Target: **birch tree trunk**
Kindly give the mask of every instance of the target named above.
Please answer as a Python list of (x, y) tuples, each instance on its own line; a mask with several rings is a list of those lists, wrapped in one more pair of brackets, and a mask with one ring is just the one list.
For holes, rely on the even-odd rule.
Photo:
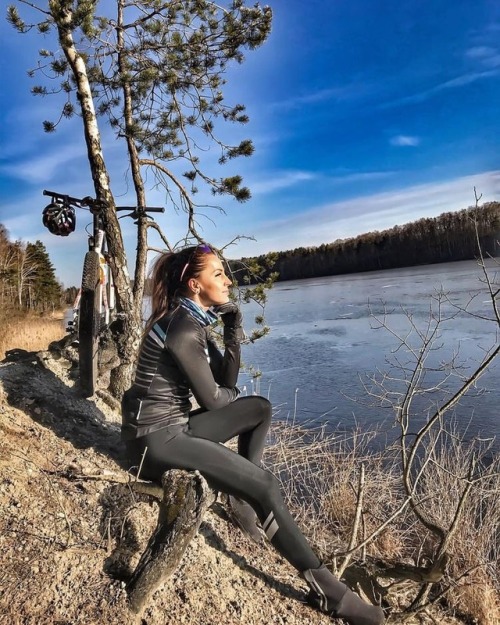
[(100, 135), (92, 93), (85, 62), (76, 47), (72, 32), (73, 13), (71, 3), (58, 0), (51, 0), (49, 6), (57, 26), (59, 42), (71, 69), (77, 85), (78, 97), (83, 121), (84, 133), (96, 197), (105, 202), (106, 206), (103, 216), (108, 242), (110, 256), (109, 261), (113, 274), (117, 296), (118, 310), (123, 313), (120, 330), (115, 334), (120, 365), (111, 372), (110, 391), (116, 397), (120, 397), (129, 386), (142, 329), (140, 304), (134, 303), (124, 244), (115, 208), (115, 202), (110, 187), (110, 181), (103, 155)]

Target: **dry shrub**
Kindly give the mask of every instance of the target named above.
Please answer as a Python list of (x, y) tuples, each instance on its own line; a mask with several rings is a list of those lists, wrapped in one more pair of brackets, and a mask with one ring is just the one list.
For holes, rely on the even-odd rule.
[(59, 312), (49, 315), (42, 316), (34, 314), (24, 314), (13, 312), (3, 311), (0, 315), (0, 360), (4, 359), (7, 351), (14, 349), (21, 349), (29, 351), (38, 351), (46, 349), (51, 342), (63, 338), (65, 334), (65, 330), (63, 324), (64, 313)]
[(457, 609), (459, 613), (472, 618), (474, 623), (478, 625), (498, 625), (500, 622), (500, 602), (498, 590), (496, 590), (485, 572), (481, 571), (477, 571), (469, 575), (467, 584), (462, 584), (451, 592), (448, 600), (449, 604)]
[[(371, 534), (398, 509), (404, 498), (397, 446), (379, 451), (372, 451), (374, 434), (346, 433), (331, 433), (322, 428), (309, 428), (281, 422), (275, 424), (265, 458), (267, 467), (281, 479), (286, 501), (304, 532), (324, 561), (339, 562), (335, 555), (346, 551), (350, 541), (358, 499), (360, 468), (364, 467), (362, 519), (355, 544)], [(495, 625), (500, 622), (499, 592), (500, 588), (500, 459), (492, 454), (488, 446), (477, 442), (465, 443), (455, 430), (447, 435), (442, 428), (426, 447), (427, 455), (419, 460), (425, 468), (419, 484), (418, 497), (427, 516), (448, 530), (452, 522), (467, 480), (475, 480), (464, 505), (456, 533), (448, 547), (448, 568), (444, 580), (434, 586), (434, 596), (449, 586), (450, 590), (445, 596), (448, 607), (481, 625)], [(367, 546), (366, 552), (359, 551), (353, 555), (355, 560), (368, 555), (389, 562), (424, 566), (432, 561), (438, 542), (408, 508)], [(416, 596), (419, 586), (417, 582), (409, 582), (406, 608)], [(471, 474), (471, 462), (475, 467)]]
[(448, 432), (443, 429), (431, 439), (429, 448), (433, 450), (422, 481), (420, 494), (428, 499), (425, 505), (426, 512), (440, 527), (449, 528), (454, 520), (458, 504), (468, 484), (472, 484), (461, 510), (456, 532), (453, 537), (449, 549), (448, 577), (459, 584), (447, 596), (448, 603), (461, 612), (472, 617), (481, 625), (492, 625), (500, 621), (500, 458), (492, 449), (492, 441), (473, 440), (465, 443), (464, 437), (453, 425)]
[[(340, 434), (329, 432), (323, 427), (310, 428), (283, 423), (274, 425), (272, 440), (266, 451), (266, 461), (271, 471), (279, 477), (282, 483), (287, 503), (301, 527), (323, 558), (330, 559), (335, 552), (344, 551), (349, 543), (356, 511), (361, 466), (364, 470), (362, 517), (356, 540), (357, 544), (382, 524), (401, 503), (401, 489), (394, 459), (390, 454), (370, 450), (376, 433), (345, 432)], [(397, 557), (401, 554), (402, 544), (400, 529), (393, 525), (385, 529), (369, 547), (369, 553), (374, 556)]]

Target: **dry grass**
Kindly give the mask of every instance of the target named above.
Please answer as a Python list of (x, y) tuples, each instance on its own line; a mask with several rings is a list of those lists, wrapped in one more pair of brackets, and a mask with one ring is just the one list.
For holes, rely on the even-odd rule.
[[(323, 428), (307, 429), (284, 423), (276, 426), (273, 431), (273, 439), (266, 453), (266, 459), (273, 472), (280, 477), (288, 504), (310, 540), (314, 543), (324, 559), (331, 560), (333, 554), (346, 548), (349, 542), (356, 511), (358, 485), (362, 465), (364, 473), (364, 511), (357, 537), (357, 543), (377, 528), (401, 503), (399, 483), (394, 460), (377, 452), (370, 451), (374, 433), (362, 433), (358, 431), (336, 435), (326, 432)], [(370, 555), (399, 557), (402, 541), (396, 529), (390, 526), (370, 545)]]
[[(341, 567), (343, 558), (338, 555), (347, 550), (350, 541), (358, 502), (359, 482), (362, 466), (364, 475), (362, 513), (354, 544), (359, 544), (396, 511), (404, 499), (397, 455), (394, 448), (371, 452), (373, 435), (355, 433), (333, 434), (321, 429), (308, 430), (287, 423), (275, 425), (266, 454), (266, 465), (281, 478), (287, 502), (303, 530), (321, 557), (335, 567)], [(424, 502), (426, 514), (446, 529), (450, 527), (458, 502), (467, 482), (471, 459), (483, 455), (473, 479), (478, 478), (480, 469), (485, 478), (477, 479), (466, 500), (457, 531), (448, 549), (449, 559), (445, 577), (433, 587), (436, 594), (448, 587), (452, 590), (444, 595), (447, 607), (481, 625), (497, 625), (500, 621), (500, 574), (499, 567), (500, 545), (500, 459), (483, 448), (482, 453), (475, 443), (464, 443), (455, 431), (447, 435), (441, 432), (442, 440), (426, 470), (426, 477), (420, 484), (419, 498)], [(370, 559), (424, 567), (432, 560), (438, 544), (408, 508), (364, 549), (354, 554), (353, 560)], [(406, 608), (416, 595), (420, 584), (406, 581), (407, 595)], [(388, 580), (379, 579), (385, 586)]]
[(66, 334), (63, 323), (64, 313), (59, 311), (51, 315), (41, 316), (33, 314), (22, 315), (3, 311), (0, 314), (0, 360), (4, 359), (7, 351), (14, 349), (21, 349), (29, 351), (37, 351), (46, 349), (51, 342), (63, 338)]
[(422, 484), (422, 495), (428, 498), (428, 512), (434, 521), (446, 528), (451, 525), (458, 501), (463, 495), (467, 484), (472, 483), (472, 488), (466, 499), (457, 529), (450, 546), (451, 556), (448, 567), (448, 576), (454, 580), (461, 580), (456, 591), (451, 592), (447, 598), (450, 605), (474, 617), (475, 622), (484, 625), (500, 623), (500, 456), (491, 449), (491, 441), (464, 442), (454, 427), (450, 433), (441, 432), (440, 445), (436, 447)]

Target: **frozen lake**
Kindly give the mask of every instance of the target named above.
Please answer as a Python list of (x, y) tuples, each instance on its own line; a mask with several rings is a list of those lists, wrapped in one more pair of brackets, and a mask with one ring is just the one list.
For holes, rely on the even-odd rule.
[[(486, 350), (499, 344), (498, 325), (485, 319), (493, 317), (491, 299), (480, 280), (482, 273), (474, 261), (459, 262), (279, 283), (270, 291), (266, 308), (266, 320), (271, 329), (270, 335), (242, 349), (244, 361), (263, 371), (261, 378), (253, 380), (243, 372), (239, 381), (246, 393), (257, 392), (270, 398), (277, 410), (278, 419), (296, 414), (297, 421), (318, 421), (336, 428), (350, 428), (356, 422), (368, 428), (383, 424), (383, 429), (390, 430), (394, 423), (394, 412), (388, 408), (367, 406), (370, 401), (362, 383), (378, 369), (402, 376), (386, 362), (396, 357), (402, 367), (411, 367), (412, 358), (408, 347), (402, 348), (395, 334), (407, 337), (408, 344), (414, 349), (420, 346), (419, 333), (425, 332), (431, 315), (441, 315), (443, 320), (425, 367), (433, 369), (455, 357), (455, 367), (441, 372), (429, 371), (424, 380), (424, 386), (444, 385), (416, 402), (415, 423), (423, 423), (435, 402), (453, 392), (461, 382), (458, 376), (467, 376), (477, 367)], [(454, 411), (461, 428), (468, 425), (470, 435), (479, 433), (487, 437), (500, 435), (499, 415), (500, 395), (500, 356), (474, 389), (468, 394)], [(254, 304), (243, 306), (246, 329), (251, 330), (253, 316), (260, 311)], [(385, 320), (388, 329), (378, 328), (374, 315)], [(435, 296), (441, 290), (446, 294), (439, 307)], [(391, 382), (391, 390), (402, 389), (401, 383)], [(463, 311), (466, 307), (475, 317)]]

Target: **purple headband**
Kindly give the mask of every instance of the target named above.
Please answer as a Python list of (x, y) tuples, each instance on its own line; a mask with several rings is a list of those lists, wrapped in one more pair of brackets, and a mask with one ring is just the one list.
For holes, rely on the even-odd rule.
[(194, 249), (184, 267), (182, 270), (179, 281), (181, 284), (186, 271), (188, 267), (191, 262), (194, 255), (197, 251), (200, 251), (204, 253), (213, 253), (213, 251), (209, 245), (205, 244), (200, 244)]

